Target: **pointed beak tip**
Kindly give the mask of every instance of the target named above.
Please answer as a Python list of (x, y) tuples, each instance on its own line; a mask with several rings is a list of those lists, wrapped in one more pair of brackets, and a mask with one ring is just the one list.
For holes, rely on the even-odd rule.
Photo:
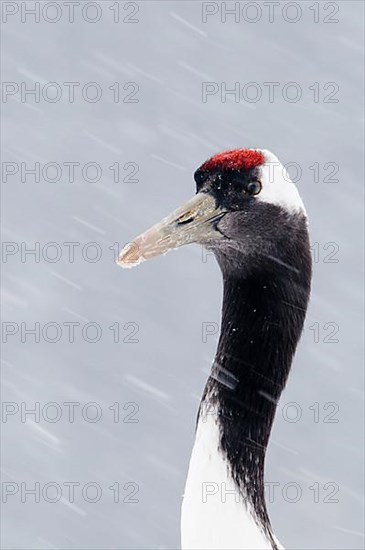
[(136, 253), (136, 249), (135, 248), (134, 243), (130, 243), (122, 249), (116, 261), (117, 265), (123, 268), (131, 269), (143, 261), (143, 259), (140, 254)]
[(125, 262), (124, 259), (119, 257), (116, 261), (116, 264), (120, 267), (126, 269), (130, 269), (136, 265), (137, 265), (137, 263)]
[(130, 269), (136, 266), (141, 263), (142, 260), (126, 260), (125, 258), (119, 257), (118, 258), (116, 261), (116, 264), (120, 267), (124, 269)]

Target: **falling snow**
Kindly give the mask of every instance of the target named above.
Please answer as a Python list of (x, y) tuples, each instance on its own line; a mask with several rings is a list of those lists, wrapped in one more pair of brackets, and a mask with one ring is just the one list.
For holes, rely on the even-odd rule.
[[(64, 254), (58, 263), (10, 257), (3, 267), (2, 321), (33, 324), (58, 323), (63, 329), (60, 342), (9, 337), (2, 363), (3, 402), (61, 403), (62, 417), (58, 422), (10, 417), (3, 425), (3, 481), (35, 483), (98, 482), (104, 493), (98, 503), (83, 501), (78, 491), (72, 503), (65, 491), (57, 504), (12, 498), (3, 508), (2, 543), (5, 548), (122, 549), (179, 547), (180, 504), (194, 433), (198, 399), (215, 352), (217, 334), (201, 342), (202, 322), (219, 323), (222, 285), (219, 270), (211, 254), (204, 257), (198, 247), (188, 247), (125, 272), (115, 264), (115, 250), (155, 222), (194, 193), (193, 170), (218, 151), (242, 147), (270, 148), (284, 163), (299, 162), (304, 173), (297, 184), (309, 215), (312, 243), (319, 243), (319, 258), (314, 264), (313, 295), (304, 332), (286, 390), (280, 401), (267, 459), (266, 480), (279, 483), (299, 482), (304, 494), (296, 504), (285, 502), (279, 488), (269, 508), (276, 535), (288, 549), (363, 549), (362, 451), (363, 437), (361, 274), (360, 270), (363, 178), (361, 46), (362, 2), (340, 2), (339, 25), (261, 21), (256, 24), (213, 21), (201, 23), (201, 2), (140, 2), (139, 24), (115, 24), (105, 17), (95, 24), (60, 22), (56, 24), (10, 22), (2, 27), (3, 81), (100, 82), (104, 93), (101, 102), (23, 102), (10, 98), (4, 107), (3, 161), (12, 162), (58, 162), (99, 163), (104, 172), (99, 182), (88, 182), (76, 171), (75, 181), (35, 182), (30, 175), (23, 184), (17, 176), (2, 184), (3, 226), (7, 242), (80, 243), (72, 263)], [(221, 102), (218, 95), (204, 103), (201, 99), (201, 83), (206, 79), (218, 82), (301, 82), (305, 92), (300, 102), (249, 103)], [(99, 422), (84, 421), (79, 408), (74, 422), (68, 422), (63, 402), (98, 403), (103, 413)], [(340, 103), (313, 103), (308, 88), (312, 83), (337, 81)], [(138, 82), (140, 103), (114, 103), (109, 88), (115, 82)], [(115, 483), (138, 483), (138, 503), (114, 502), (111, 487)], [(115, 182), (110, 165), (137, 162), (139, 182)], [(338, 163), (338, 183), (314, 182), (312, 164)], [(309, 485), (338, 483), (338, 503), (326, 503), (322, 495), (316, 503)], [(78, 337), (84, 325), (93, 321), (102, 327), (102, 338), (93, 344)], [(94, 264), (83, 259), (80, 247), (92, 241), (102, 246), (102, 258)], [(339, 343), (324, 343), (324, 324), (337, 322)], [(284, 420), (287, 403), (297, 403), (302, 415), (297, 422)], [(337, 263), (325, 263), (326, 243), (338, 244)], [(337, 423), (325, 423), (326, 403), (338, 404)], [(64, 323), (77, 322), (74, 342), (67, 341)], [(112, 324), (120, 323), (120, 342), (115, 342)], [(322, 327), (318, 344), (314, 340), (314, 322)], [(115, 403), (120, 403), (120, 422), (114, 422)], [(318, 403), (319, 422), (314, 422), (313, 404)], [(123, 421), (128, 414), (139, 422)]]

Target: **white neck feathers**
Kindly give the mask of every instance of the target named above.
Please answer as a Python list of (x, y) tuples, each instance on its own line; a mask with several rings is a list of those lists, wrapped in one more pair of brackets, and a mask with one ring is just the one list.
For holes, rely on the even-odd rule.
[(196, 438), (190, 462), (182, 509), (182, 550), (221, 550), (225, 549), (236, 550), (272, 550), (271, 543), (255, 519), (255, 515), (249, 503), (240, 492), (231, 475), (229, 465), (219, 447), (219, 428), (216, 421), (216, 414), (206, 409), (201, 411), (196, 434)]

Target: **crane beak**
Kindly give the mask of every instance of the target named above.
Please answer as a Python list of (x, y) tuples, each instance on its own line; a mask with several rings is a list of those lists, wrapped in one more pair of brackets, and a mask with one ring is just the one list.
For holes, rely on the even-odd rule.
[(117, 260), (117, 264), (124, 268), (133, 267), (144, 261), (166, 253), (181, 246), (192, 243), (204, 243), (224, 237), (216, 228), (216, 223), (225, 215), (226, 211), (216, 205), (216, 201), (213, 196), (207, 193), (198, 193), (183, 205), (161, 221), (137, 237), (122, 249)]

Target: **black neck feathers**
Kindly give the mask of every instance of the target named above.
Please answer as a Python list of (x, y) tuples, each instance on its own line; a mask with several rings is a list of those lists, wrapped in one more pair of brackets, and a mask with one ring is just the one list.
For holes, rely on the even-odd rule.
[[(283, 247), (269, 255), (257, 256), (249, 268), (247, 259), (242, 258), (242, 270), (230, 269), (225, 258), (216, 253), (224, 276), (224, 288), (221, 332), (213, 368), (204, 393), (203, 401), (213, 407), (218, 416), (221, 451), (227, 458), (233, 478), (238, 488), (254, 509), (258, 521), (267, 534), (275, 548), (264, 497), (264, 467), (265, 455), (278, 401), (287, 380), (295, 350), (302, 331), (310, 292), (311, 264), (309, 242), (304, 215), (301, 222), (297, 220), (298, 230), (279, 245)], [(228, 260), (229, 265), (239, 265), (237, 249), (233, 264)]]

